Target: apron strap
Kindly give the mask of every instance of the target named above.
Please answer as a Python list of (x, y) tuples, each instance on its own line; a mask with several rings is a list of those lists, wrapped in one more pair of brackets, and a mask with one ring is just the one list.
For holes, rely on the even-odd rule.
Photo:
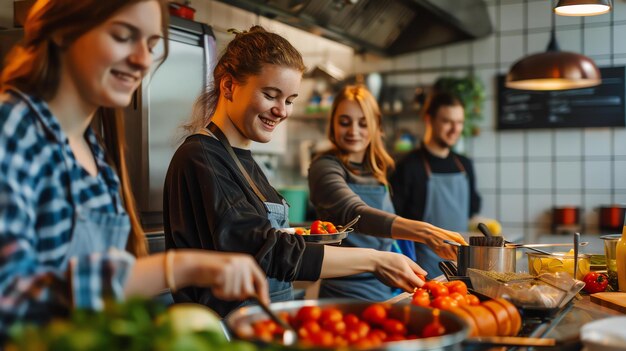
[[(428, 178), (430, 178), (432, 174), (432, 171), (429, 163), (426, 157), (426, 152), (428, 152), (424, 149), (420, 154), (426, 171), (427, 177)], [(452, 154), (453, 159), (458, 168), (461, 173), (466, 173), (465, 167), (463, 165), (458, 157), (454, 154)]]
[(254, 182), (238, 158), (228, 140), (218, 126), (211, 122), (208, 127), (213, 134), (223, 146), (229, 154), (234, 161), (247, 182), (259, 199), (263, 202), (267, 202), (267, 198), (263, 195)]

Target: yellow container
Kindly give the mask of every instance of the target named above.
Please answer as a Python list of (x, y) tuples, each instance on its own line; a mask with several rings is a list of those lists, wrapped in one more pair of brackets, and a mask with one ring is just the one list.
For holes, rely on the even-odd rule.
[[(556, 252), (549, 255), (531, 252), (527, 252), (528, 260), (529, 273), (533, 275), (538, 275), (544, 273), (566, 272), (573, 276), (574, 270), (574, 256), (572, 251), (568, 252)], [(590, 255), (586, 254), (578, 254), (578, 270), (575, 278), (581, 280), (590, 270)]]

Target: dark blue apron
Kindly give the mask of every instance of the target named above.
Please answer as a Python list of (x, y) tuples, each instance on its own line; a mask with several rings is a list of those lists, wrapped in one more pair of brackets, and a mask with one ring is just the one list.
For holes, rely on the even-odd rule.
[[(428, 177), (423, 221), (445, 229), (460, 232), (467, 231), (469, 210), (469, 182), (467, 175), (463, 166), (457, 157), (453, 155), (454, 160), (461, 172), (455, 173), (432, 173), (430, 166), (423, 153), (422, 158)], [(428, 272), (428, 277), (432, 279), (443, 274), (438, 265), (443, 259), (439, 256), (426, 245), (421, 243), (415, 244), (417, 258), (416, 262), (425, 270)]]
[[(322, 279), (319, 294), (320, 298), (352, 298), (369, 301), (386, 301), (394, 296), (394, 289), (382, 283), (371, 273), (364, 273), (345, 277), (328, 279)], [(370, 185), (354, 184), (348, 183), (348, 185), (354, 193), (358, 195), (368, 206), (391, 213), (395, 213), (395, 211), (388, 192), (385, 186), (381, 185)], [(349, 234), (347, 238), (343, 240), (341, 246), (346, 247), (354, 247), (375, 249), (381, 251), (390, 251), (394, 240), (389, 238), (382, 238), (353, 232)]]
[[(216, 138), (226, 149), (237, 165), (240, 171), (250, 186), (257, 196), (263, 203), (267, 212), (267, 217), (271, 224), (272, 228), (276, 229), (289, 227), (288, 216), (288, 204), (283, 198), (281, 203), (275, 203), (267, 201), (266, 197), (262, 194), (252, 179), (239, 160), (224, 134), (215, 124), (211, 123), (208, 129), (204, 128), (198, 133), (200, 134)], [(289, 301), (294, 299), (292, 283), (268, 277), (267, 279), (269, 287), (271, 302)], [(253, 300), (246, 300), (242, 306), (251, 304)]]

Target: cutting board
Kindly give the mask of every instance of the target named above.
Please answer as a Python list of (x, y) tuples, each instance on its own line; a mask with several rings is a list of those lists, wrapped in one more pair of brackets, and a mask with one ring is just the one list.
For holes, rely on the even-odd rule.
[(626, 292), (601, 292), (590, 295), (590, 301), (605, 307), (618, 311), (622, 313), (626, 313)]

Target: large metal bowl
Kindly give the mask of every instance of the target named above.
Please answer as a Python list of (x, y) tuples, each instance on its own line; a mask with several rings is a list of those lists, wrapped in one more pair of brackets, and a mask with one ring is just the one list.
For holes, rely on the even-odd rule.
[[(458, 316), (446, 311), (441, 311), (440, 320), (448, 332), (444, 336), (385, 343), (382, 346), (371, 350), (415, 351), (420, 350), (461, 350), (461, 343), (467, 336), (469, 332), (468, 326)], [(270, 319), (259, 306), (247, 306), (234, 311), (225, 318), (226, 327), (233, 337), (262, 344), (261, 340), (255, 339), (251, 326), (255, 321)], [(303, 306), (335, 307), (346, 313), (353, 313), (359, 316), (362, 311), (373, 303), (347, 299), (323, 299), (319, 300), (302, 300), (274, 303), (269, 306), (275, 312), (285, 311), (293, 315)], [(419, 335), (425, 326), (432, 321), (432, 309), (419, 307), (404, 303), (390, 304), (389, 317), (404, 321), (408, 312), (408, 322), (406, 326), (409, 334)], [(303, 346), (296, 346), (289, 349), (302, 350), (311, 349)]]

